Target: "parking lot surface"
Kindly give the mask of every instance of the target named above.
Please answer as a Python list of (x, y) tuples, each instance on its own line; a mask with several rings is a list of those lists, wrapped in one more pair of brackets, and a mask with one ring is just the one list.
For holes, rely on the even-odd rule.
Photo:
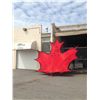
[(67, 73), (61, 74), (47, 75), (43, 73), (41, 73), (31, 70), (25, 70), (15, 69), (17, 70), (13, 70), (13, 100), (86, 100), (87, 96), (87, 92), (86, 94), (87, 89), (86, 85), (87, 81), (87, 77), (86, 73), (80, 72), (81, 73), (77, 72)]

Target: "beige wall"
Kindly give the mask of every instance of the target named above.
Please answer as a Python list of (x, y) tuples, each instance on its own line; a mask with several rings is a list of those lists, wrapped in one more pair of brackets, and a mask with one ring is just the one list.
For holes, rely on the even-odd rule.
[(14, 49), (13, 48), (12, 55), (13, 56), (12, 59), (13, 65), (12, 63), (13, 67), (12, 65), (13, 69), (16, 69), (16, 50)]
[[(36, 41), (37, 49), (40, 50), (41, 50), (41, 31), (42, 33), (41, 29), (41, 25), (36, 25), (38, 26), (34, 26), (27, 28), (28, 30), (27, 31), (23, 31), (23, 28), (19, 27), (21, 28), (15, 27), (14, 29), (13, 40), (14, 42), (13, 47), (14, 45), (13, 49), (17, 49), (16, 46), (16, 45), (20, 43), (27, 44), (32, 44), (32, 42)], [(29, 49), (29, 47), (26, 47), (26, 49)], [(30, 28), (31, 28), (31, 29), (30, 30)], [(27, 46), (27, 45), (26, 44), (26, 46)], [(35, 49), (36, 49), (36, 48), (35, 47)]]
[[(16, 63), (17, 65), (16, 61), (17, 63), (16, 58), (16, 51), (18, 48), (17, 47), (19, 43), (24, 44), (25, 44), (25, 48), (23, 49), (31, 49), (40, 50), (40, 52), (42, 48), (41, 47), (41, 40), (42, 26), (40, 25), (35, 25), (33, 26), (32, 26), (28, 28), (26, 27), (28, 30), (27, 31), (23, 31), (23, 27), (14, 27), (13, 36), (13, 51), (12, 49), (13, 56), (12, 61), (13, 59), (13, 69), (17, 68), (16, 67)], [(32, 47), (34, 48), (30, 47), (32, 46), (32, 42), (33, 44), (34, 46), (34, 43), (33, 42), (35, 42), (36, 44), (37, 45)]]

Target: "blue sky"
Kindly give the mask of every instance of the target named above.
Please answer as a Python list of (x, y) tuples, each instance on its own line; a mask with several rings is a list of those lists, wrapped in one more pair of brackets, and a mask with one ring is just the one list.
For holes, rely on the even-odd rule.
[(75, 24), (79, 24), (86, 23), (87, 17), (87, 11), (86, 4), (86, 0), (67, 0), (63, 2), (32, 2), (33, 1), (31, 0), (31, 2), (27, 2), (22, 1), (18, 2), (13, 2), (13, 8), (14, 24), (16, 26), (22, 26), (38, 24), (42, 24), (44, 29), (44, 31), (43, 29), (44, 32), (46, 27), (50, 28), (50, 24), (53, 23), (55, 23), (57, 25), (64, 25)]

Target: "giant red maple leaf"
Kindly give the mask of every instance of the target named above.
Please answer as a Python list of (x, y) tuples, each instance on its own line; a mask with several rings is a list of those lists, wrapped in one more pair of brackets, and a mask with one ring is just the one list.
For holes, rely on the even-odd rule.
[(37, 71), (41, 72), (50, 73), (62, 72), (60, 73), (65, 72), (69, 72), (70, 71), (69, 66), (69, 65), (73, 60), (77, 59), (76, 52), (77, 54), (77, 52), (76, 48), (71, 48), (65, 52), (63, 53), (60, 51), (61, 47), (63, 44), (63, 42), (60, 43), (57, 39), (55, 42), (50, 43), (51, 47), (51, 49), (50, 53), (46, 53), (41, 51), (38, 52), (38, 58), (36, 59), (40, 64), (40, 69)]

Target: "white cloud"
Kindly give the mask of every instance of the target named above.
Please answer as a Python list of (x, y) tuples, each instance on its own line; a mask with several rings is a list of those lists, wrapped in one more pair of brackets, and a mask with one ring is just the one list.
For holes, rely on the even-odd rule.
[(69, 24), (82, 23), (86, 23), (86, 0), (81, 0), (84, 2), (80, 2), (77, 0), (77, 3), (76, 0), (69, 0), (66, 2), (41, 2), (43, 3), (39, 2), (31, 2), (33, 3), (27, 2), (20, 2), (14, 3), (14, 8), (13, 6), (15, 19), (16, 21), (15, 20), (16, 24), (18, 20), (18, 24), (20, 21), (22, 25), (22, 21), (25, 24), (42, 24), (46, 26), (46, 25), (50, 25), (53, 21), (54, 22), (60, 25), (65, 24)]
[[(72, 0), (47, 0), (49, 1), (45, 0), (38, 0), (38, 2), (65, 2), (74, 1)], [(37, 2), (37, 0), (13, 0), (13, 2)], [(80, 2), (80, 0), (76, 0), (76, 2)], [(83, 1), (84, 1), (85, 0), (83, 0)], [(81, 0), (81, 2), (82, 2), (82, 1)]]

